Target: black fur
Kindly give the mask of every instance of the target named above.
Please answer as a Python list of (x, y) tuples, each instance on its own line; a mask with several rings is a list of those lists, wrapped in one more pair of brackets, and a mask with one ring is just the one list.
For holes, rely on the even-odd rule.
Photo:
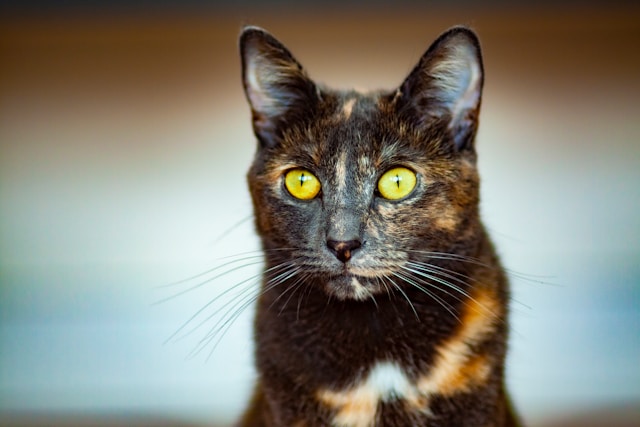
[[(475, 138), (483, 79), (482, 61), (477, 36), (467, 28), (455, 27), (439, 37), (397, 91), (364, 93), (334, 91), (317, 85), (283, 45), (261, 28), (247, 27), (240, 38), (244, 87), (250, 104), (258, 148), (248, 176), (266, 267), (255, 322), (256, 360), (259, 376), (254, 398), (240, 424), (244, 426), (516, 426), (504, 389), (503, 376), (507, 334), (508, 283), (478, 215), (479, 180), (475, 164)], [(360, 386), (379, 363), (392, 363), (412, 384), (404, 395), (388, 385), (391, 394), (374, 401), (349, 392)], [(414, 190), (399, 200), (385, 200), (376, 189), (382, 173), (399, 166), (412, 170), (418, 178)], [(305, 168), (321, 181), (321, 191), (313, 200), (298, 200), (283, 185), (284, 175), (293, 168)], [(346, 403), (332, 397), (335, 392), (354, 397)], [(364, 410), (362, 404), (372, 402), (375, 407)]]

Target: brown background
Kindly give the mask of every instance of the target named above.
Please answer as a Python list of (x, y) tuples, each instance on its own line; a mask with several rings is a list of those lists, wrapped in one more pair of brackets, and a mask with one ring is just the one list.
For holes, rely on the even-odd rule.
[[(147, 315), (148, 285), (183, 277), (210, 243), (250, 212), (243, 180), (253, 149), (248, 112), (240, 86), (237, 36), (243, 23), (267, 27), (292, 50), (314, 78), (333, 86), (371, 88), (396, 86), (439, 32), (457, 23), (476, 28), (483, 44), (487, 77), (479, 141), (486, 217), (509, 266), (520, 272), (554, 276), (543, 284), (516, 280), (510, 387), (528, 391), (516, 394), (516, 402), (533, 426), (631, 426), (640, 424), (640, 364), (639, 323), (640, 196), (638, 192), (640, 161), (640, 8), (622, 5), (449, 5), (337, 5), (217, 5), (109, 7), (98, 1), (87, 7), (57, 8), (44, 1), (38, 7), (6, 10), (0, 21), (0, 263), (2, 325), (0, 370), (0, 425), (134, 426), (195, 425), (233, 418), (241, 406), (254, 374), (232, 364), (250, 365), (249, 319), (227, 334), (242, 344), (221, 346), (222, 358), (198, 366), (197, 381), (217, 385), (207, 389), (194, 379), (193, 401), (222, 401), (227, 389), (241, 383), (233, 409), (218, 418), (218, 406), (191, 421), (190, 406), (162, 407), (170, 398), (156, 390), (181, 384), (179, 369), (190, 346), (159, 350), (159, 343), (189, 315), (188, 308)], [(225, 254), (242, 251), (232, 246), (253, 237), (250, 225), (215, 250)], [(128, 374), (130, 358), (154, 367), (148, 379)], [(142, 399), (99, 400), (131, 389)], [(48, 367), (61, 374), (53, 380), (37, 380)], [(102, 348), (103, 340), (96, 331), (107, 332), (115, 346)], [(59, 396), (39, 405), (39, 396)], [(132, 330), (137, 334), (129, 340), (117, 341)], [(126, 281), (145, 284), (142, 291)]]

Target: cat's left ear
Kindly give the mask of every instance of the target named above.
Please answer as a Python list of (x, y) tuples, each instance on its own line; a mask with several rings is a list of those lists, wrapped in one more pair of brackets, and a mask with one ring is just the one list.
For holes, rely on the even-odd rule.
[(435, 120), (444, 120), (451, 138), (457, 150), (473, 149), (473, 143), (477, 127), (483, 83), (483, 67), (480, 46), (476, 34), (466, 27), (454, 27), (441, 35), (427, 51), (399, 89), (399, 108), (408, 115), (420, 126), (427, 126)]
[(274, 147), (279, 141), (287, 126), (308, 117), (318, 99), (318, 92), (316, 86), (286, 47), (265, 30), (250, 26), (243, 29), (240, 38), (240, 51), (242, 63), (242, 73), (244, 90), (252, 110), (254, 132), (263, 147)]

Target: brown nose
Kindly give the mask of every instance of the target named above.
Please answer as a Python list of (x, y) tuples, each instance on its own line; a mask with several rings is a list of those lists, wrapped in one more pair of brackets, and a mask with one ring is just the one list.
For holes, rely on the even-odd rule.
[(336, 257), (338, 259), (342, 262), (345, 263), (350, 260), (353, 251), (354, 251), (361, 247), (361, 242), (358, 240), (341, 241), (329, 240), (327, 242), (327, 246)]

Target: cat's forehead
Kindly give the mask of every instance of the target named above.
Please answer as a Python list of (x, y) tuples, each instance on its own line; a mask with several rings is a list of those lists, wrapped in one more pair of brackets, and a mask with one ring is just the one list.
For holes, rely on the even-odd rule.
[(381, 140), (393, 138), (393, 129), (385, 122), (387, 118), (380, 107), (380, 102), (378, 94), (364, 94), (352, 92), (325, 95), (323, 106), (318, 109), (318, 115), (308, 126), (308, 131), (310, 142), (309, 148), (317, 152), (320, 159), (328, 159), (343, 158), (347, 154), (366, 156), (376, 156), (385, 143)]
[(327, 114), (334, 114), (334, 120), (348, 122), (351, 120), (369, 120), (381, 110), (381, 97), (379, 92), (366, 92), (353, 90), (344, 92), (336, 92), (332, 95), (333, 99), (332, 106), (327, 108)]
[(374, 92), (367, 94), (355, 92), (348, 92), (335, 95), (335, 100), (324, 110), (323, 117), (314, 124), (315, 130), (314, 134), (315, 148), (321, 152), (320, 157), (324, 159), (346, 159), (353, 165), (376, 167), (382, 162), (393, 161), (397, 156), (414, 155), (418, 153), (412, 153), (413, 137), (404, 125), (393, 112), (389, 110), (384, 94)]
[(275, 149), (280, 153), (275, 159), (275, 167), (284, 162), (289, 165), (311, 168), (317, 172), (330, 174), (339, 165), (345, 165), (350, 175), (356, 174), (365, 177), (378, 172), (383, 168), (398, 164), (406, 164), (408, 160), (420, 161), (427, 159), (424, 143), (408, 125), (401, 120), (390, 105), (391, 94), (384, 92), (365, 93), (353, 91), (322, 91), (320, 104), (315, 110), (314, 116), (305, 121), (290, 124), (282, 144)]

